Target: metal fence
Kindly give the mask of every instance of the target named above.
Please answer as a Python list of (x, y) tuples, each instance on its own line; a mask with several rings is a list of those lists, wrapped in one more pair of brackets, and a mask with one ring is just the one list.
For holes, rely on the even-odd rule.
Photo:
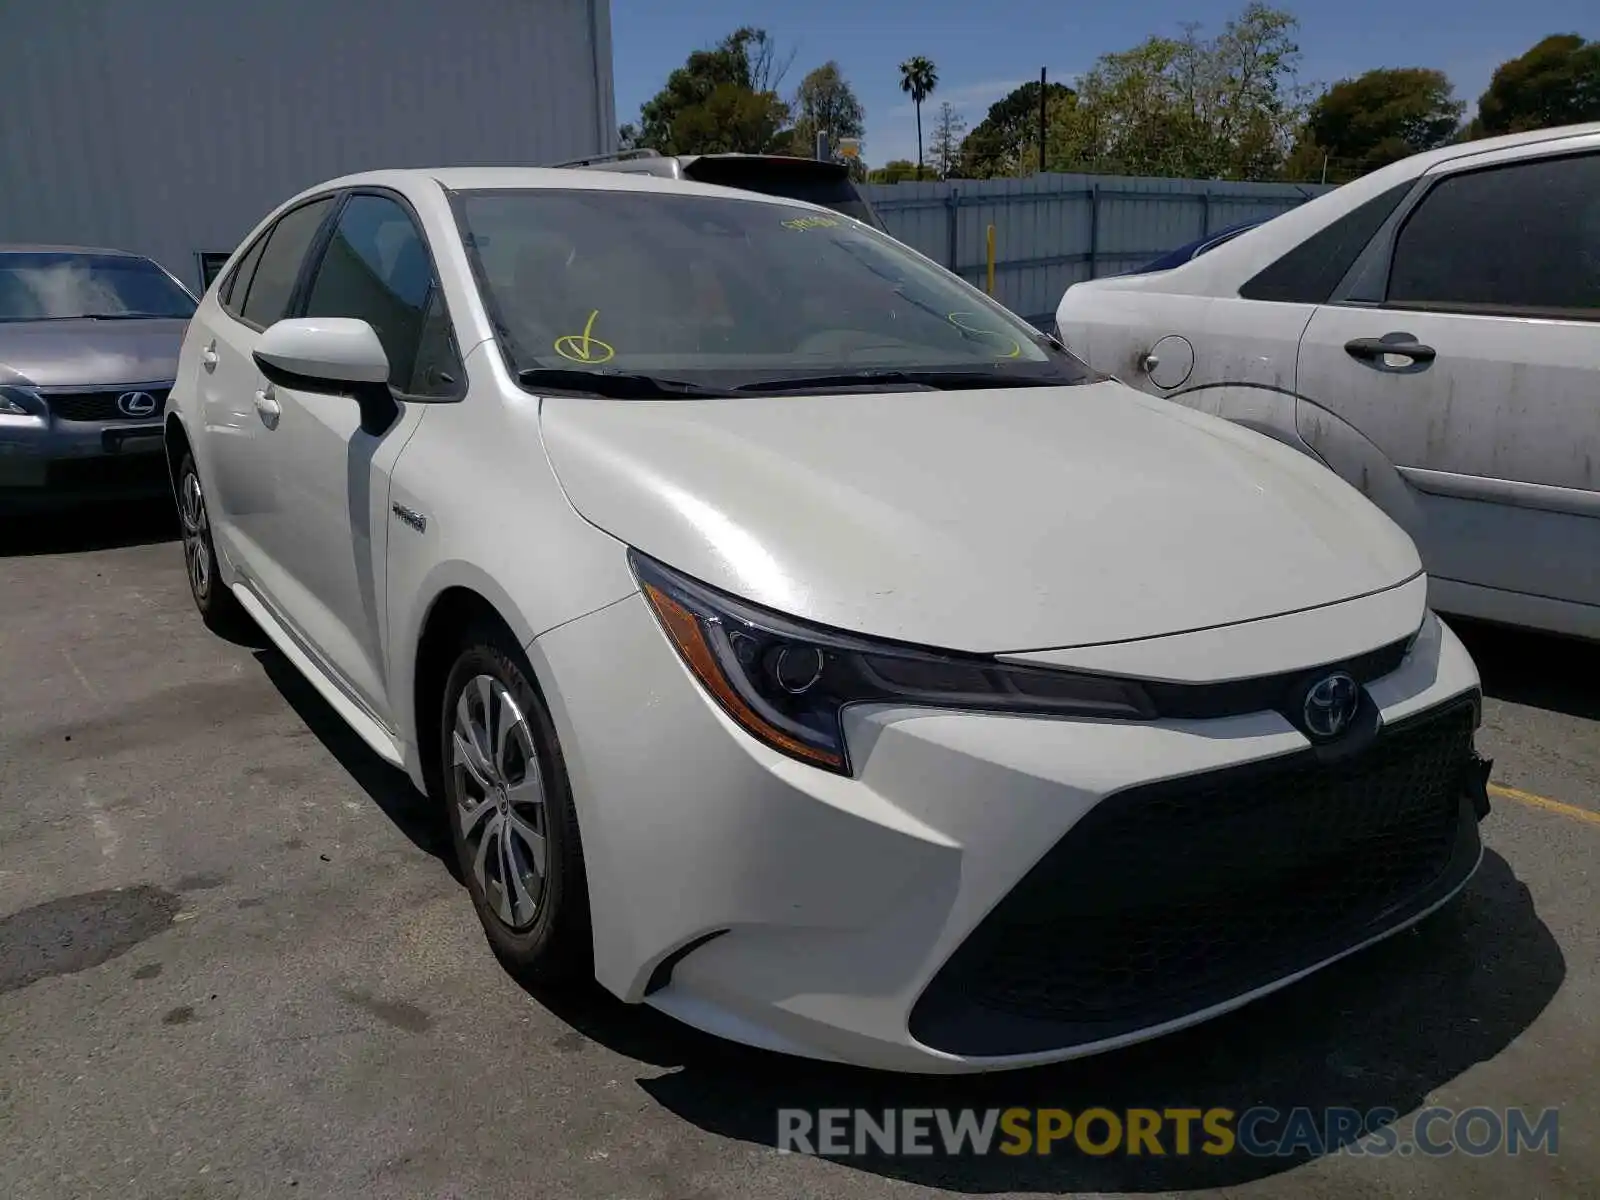
[(892, 235), (982, 287), (987, 277), (987, 226), (996, 228), (995, 298), (1041, 327), (1052, 321), (1062, 293), (1073, 282), (1132, 269), (1171, 249), (1240, 222), (1277, 215), (1331, 188), (1318, 185), (1231, 182), (1070, 174), (1047, 174), (1017, 179), (967, 180), (867, 185), (864, 190)]

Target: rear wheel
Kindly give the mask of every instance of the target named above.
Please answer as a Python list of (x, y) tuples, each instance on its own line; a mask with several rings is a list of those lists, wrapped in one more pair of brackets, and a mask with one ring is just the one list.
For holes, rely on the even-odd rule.
[(249, 627), (248, 617), (232, 593), (220, 579), (205, 497), (192, 452), (186, 452), (179, 466), (176, 489), (176, 495), (185, 565), (192, 597), (207, 627), (220, 634), (234, 634)]
[(478, 628), (465, 637), (444, 687), (439, 722), (443, 784), (454, 846), (462, 874), (491, 946), (513, 974), (541, 981), (572, 978), (593, 972), (586, 882), (574, 806), (561, 754), (546, 706), (531, 682), (533, 672), (512, 639), (494, 629)]

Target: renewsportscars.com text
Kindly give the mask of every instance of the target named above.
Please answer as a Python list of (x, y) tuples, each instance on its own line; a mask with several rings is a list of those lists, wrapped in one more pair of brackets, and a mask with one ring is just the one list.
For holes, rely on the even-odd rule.
[(1477, 1107), (1457, 1110), (1432, 1106), (1419, 1111), (1407, 1138), (1394, 1127), (1401, 1114), (1392, 1109), (1254, 1107), (1241, 1111), (1224, 1108), (1088, 1108), (1076, 1111), (1055, 1108), (961, 1109), (778, 1109), (778, 1150), (823, 1157), (874, 1155), (1012, 1156), (1061, 1154), (1149, 1156), (1205, 1156), (1302, 1157), (1336, 1153), (1365, 1156), (1423, 1156), (1558, 1153), (1559, 1110)]

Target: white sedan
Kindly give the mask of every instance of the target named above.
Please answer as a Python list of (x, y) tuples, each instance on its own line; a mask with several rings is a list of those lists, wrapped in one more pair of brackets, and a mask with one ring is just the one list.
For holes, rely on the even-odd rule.
[(556, 169), (451, 169), (367, 174), (328, 182), (281, 205), (248, 237), (200, 304), (183, 349), (166, 432), (194, 601), (214, 627), (249, 616), (365, 741), (440, 803), (488, 941), (512, 969), (536, 976), (592, 973), (609, 991), (730, 1039), (799, 1055), (928, 1073), (1019, 1066), (1104, 1051), (1230, 1010), (1420, 919), (1459, 891), (1478, 865), (1487, 768), (1473, 751), (1480, 683), (1468, 654), (1425, 605), (1426, 580), (1411, 540), (1358, 492), (1284, 445), (1106, 380), (951, 274), (863, 224), (815, 206), (696, 184)]

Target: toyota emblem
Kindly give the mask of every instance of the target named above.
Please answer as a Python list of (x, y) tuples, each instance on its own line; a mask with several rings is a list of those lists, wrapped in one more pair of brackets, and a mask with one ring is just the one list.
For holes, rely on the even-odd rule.
[(1348, 673), (1339, 672), (1327, 676), (1311, 686), (1305, 695), (1303, 717), (1306, 729), (1315, 737), (1323, 740), (1336, 738), (1348, 728), (1356, 716), (1360, 702), (1360, 687)]
[(154, 413), (158, 406), (155, 397), (145, 391), (129, 391), (118, 395), (116, 403), (120, 412), (130, 418), (146, 417)]

